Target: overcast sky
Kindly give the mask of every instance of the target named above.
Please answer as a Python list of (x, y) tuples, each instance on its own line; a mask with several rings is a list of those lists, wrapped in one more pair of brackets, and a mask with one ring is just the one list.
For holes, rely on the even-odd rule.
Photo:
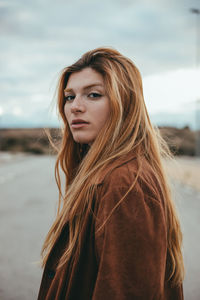
[(35, 126), (56, 122), (55, 111), (49, 109), (52, 100), (60, 70), (75, 61), (85, 52), (98, 46), (112, 46), (132, 59), (142, 73), (144, 88), (145, 99), (150, 115), (162, 116), (164, 114), (172, 115), (193, 113), (195, 99), (200, 98), (199, 85), (200, 72), (195, 69), (195, 54), (196, 30), (195, 15), (189, 12), (190, 7), (200, 8), (200, 0), (80, 0), (0, 0), (0, 126), (7, 124), (13, 125), (28, 124)]

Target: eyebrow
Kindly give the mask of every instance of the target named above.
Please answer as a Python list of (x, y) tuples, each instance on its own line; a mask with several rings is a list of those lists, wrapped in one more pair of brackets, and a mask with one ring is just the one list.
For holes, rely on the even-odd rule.
[[(83, 87), (83, 90), (86, 90), (92, 87), (94, 87), (98, 86), (103, 87), (102, 83), (97, 83), (99, 82)], [(64, 91), (65, 92), (70, 92), (74, 90), (71, 88), (67, 88), (69, 89), (65, 88)]]

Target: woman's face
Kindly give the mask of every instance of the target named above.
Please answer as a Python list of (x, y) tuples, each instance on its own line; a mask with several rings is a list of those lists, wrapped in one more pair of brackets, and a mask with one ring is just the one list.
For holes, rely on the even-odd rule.
[(109, 117), (110, 111), (109, 100), (106, 94), (104, 84), (103, 76), (91, 68), (88, 67), (80, 71), (71, 74), (68, 80), (67, 85), (64, 91), (65, 103), (64, 108), (64, 112), (72, 134), (75, 141), (79, 143), (92, 144)]

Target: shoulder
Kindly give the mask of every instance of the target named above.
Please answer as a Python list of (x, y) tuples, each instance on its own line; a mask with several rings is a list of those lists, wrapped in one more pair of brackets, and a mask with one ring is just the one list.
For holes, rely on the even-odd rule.
[(97, 198), (97, 210), (96, 229), (101, 233), (100, 228), (104, 228), (103, 224), (107, 223), (107, 226), (120, 224), (120, 226), (124, 226), (125, 223), (132, 227), (136, 226), (140, 228), (142, 223), (145, 228), (151, 228), (155, 226), (163, 224), (163, 229), (165, 226), (165, 211), (164, 202), (158, 181), (147, 161), (142, 161), (139, 174), (138, 176), (138, 161), (133, 159), (110, 170), (105, 177), (101, 185)]
[(133, 158), (121, 163), (116, 162), (112, 164), (104, 177), (101, 183), (101, 196), (108, 194), (112, 194), (118, 192), (120, 194), (130, 189), (133, 184), (133, 190), (138, 193), (142, 193), (156, 199), (162, 197), (162, 189), (161, 184), (157, 176), (150, 165), (145, 158), (141, 158), (139, 162), (137, 158)]
[(130, 160), (129, 161), (117, 164), (117, 162), (110, 165), (102, 182), (102, 187), (103, 185), (106, 189), (111, 188), (111, 189), (116, 187), (119, 188), (125, 188), (129, 186), (133, 181), (137, 173), (138, 167), (137, 161), (134, 157), (134, 159)]
[[(103, 215), (104, 217), (108, 216), (113, 210), (120, 212), (118, 211), (123, 210), (125, 214), (132, 218), (132, 212), (143, 212), (149, 210), (154, 214), (158, 210), (164, 211), (164, 200), (161, 189), (160, 184), (155, 175), (152, 169), (149, 165), (145, 160), (140, 161), (140, 172), (139, 169), (139, 164), (136, 158), (130, 160), (117, 166), (111, 167), (104, 178), (101, 184), (98, 188), (97, 199), (97, 208), (98, 212), (97, 215)], [(115, 209), (117, 206), (118, 208), (117, 211)]]

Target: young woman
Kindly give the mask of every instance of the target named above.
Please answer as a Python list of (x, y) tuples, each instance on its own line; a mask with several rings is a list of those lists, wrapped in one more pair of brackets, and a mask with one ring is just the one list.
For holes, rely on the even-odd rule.
[[(64, 124), (61, 146), (56, 163), (56, 177), (60, 193), (57, 217), (47, 236), (42, 249), (44, 271), (39, 293), (38, 300), (87, 300), (107, 300), (152, 299), (175, 300), (183, 299), (182, 285), (184, 270), (181, 248), (182, 238), (180, 226), (167, 182), (162, 163), (162, 156), (167, 153), (167, 147), (151, 124), (144, 101), (141, 76), (133, 62), (115, 50), (107, 48), (99, 48), (86, 53), (75, 63), (63, 70), (58, 87), (58, 108)], [(61, 182), (59, 174), (59, 166), (63, 171), (66, 179), (64, 196), (61, 195)]]

